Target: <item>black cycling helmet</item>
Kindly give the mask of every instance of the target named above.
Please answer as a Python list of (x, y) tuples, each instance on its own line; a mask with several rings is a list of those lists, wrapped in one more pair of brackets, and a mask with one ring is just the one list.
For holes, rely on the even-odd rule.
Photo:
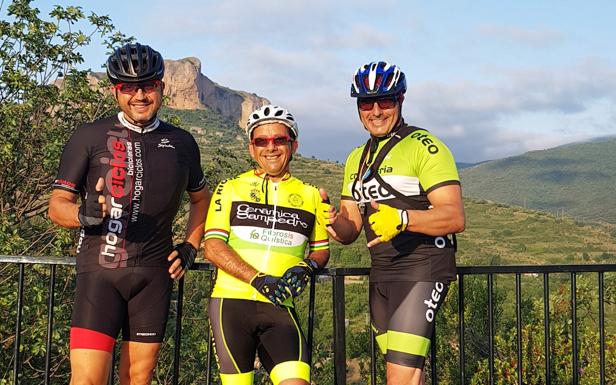
[(164, 61), (160, 53), (156, 51), (147, 45), (142, 45), (138, 43), (128, 44), (116, 49), (112, 55), (107, 59), (107, 74), (111, 83), (115, 84), (123, 82), (132, 83), (142, 82), (152, 80), (159, 80), (163, 78), (164, 72)]

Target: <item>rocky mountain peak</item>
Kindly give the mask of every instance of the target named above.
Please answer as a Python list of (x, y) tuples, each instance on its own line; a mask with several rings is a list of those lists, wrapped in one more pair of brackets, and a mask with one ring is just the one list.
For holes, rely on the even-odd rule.
[[(164, 95), (169, 97), (168, 106), (175, 109), (208, 109), (213, 110), (224, 116), (229, 118), (236, 122), (241, 128), (245, 127), (249, 114), (254, 110), (271, 102), (267, 99), (244, 91), (233, 90), (215, 83), (201, 72), (201, 61), (195, 57), (190, 57), (178, 60), (165, 60), (165, 74), (164, 78), (165, 86)], [(107, 76), (103, 73), (90, 73), (89, 80), (93, 85)]]
[(164, 94), (169, 97), (169, 107), (179, 109), (202, 109), (207, 108), (216, 111), (222, 115), (230, 118), (237, 122), (240, 127), (244, 127), (249, 114), (255, 109), (269, 103), (269, 100), (247, 92), (234, 90), (219, 85), (201, 73), (201, 61), (193, 56), (178, 60), (165, 60), (165, 75), (164, 79), (166, 86)]

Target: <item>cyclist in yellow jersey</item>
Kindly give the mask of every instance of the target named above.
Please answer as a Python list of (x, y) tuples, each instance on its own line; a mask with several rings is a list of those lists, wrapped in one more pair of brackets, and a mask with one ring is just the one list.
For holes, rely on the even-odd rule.
[(456, 279), (455, 260), (455, 234), (464, 230), (465, 220), (459, 180), (453, 157), (445, 144), (426, 130), (405, 124), (400, 113), (406, 87), (405, 74), (395, 65), (380, 61), (361, 66), (354, 75), (350, 95), (356, 98), (360, 121), (370, 135), (368, 142), (352, 151), (346, 160), (339, 212), (332, 205), (323, 221), (331, 224), (326, 228), (333, 238), (344, 244), (354, 242), (364, 226), (372, 261), (371, 265), (369, 297), (372, 325), (378, 345), (386, 360), (387, 385), (423, 384), (423, 368), (434, 327), (433, 321), (446, 295), (449, 283)]
[(205, 227), (205, 255), (218, 269), (209, 309), (209, 315), (222, 384), (249, 385), (253, 383), (255, 352), (275, 385), (308, 385), (310, 380), (308, 357), (309, 350), (293, 308), (293, 299), (301, 294), (313, 273), (325, 265), (329, 258), (329, 243), (324, 223), (318, 219), (325, 218), (329, 205), (323, 203), (319, 191), (314, 187), (290, 175), (289, 163), (298, 146), (298, 127), (292, 115), (281, 106), (265, 105), (251, 114), (245, 130), (250, 141), (249, 150), (258, 167), (219, 184), (213, 195)]

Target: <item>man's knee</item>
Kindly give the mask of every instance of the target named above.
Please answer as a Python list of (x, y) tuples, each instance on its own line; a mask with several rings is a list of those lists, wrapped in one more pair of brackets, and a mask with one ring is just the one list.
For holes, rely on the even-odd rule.
[(288, 379), (279, 383), (279, 385), (309, 385), (309, 384), (306, 380), (300, 379)]
[(151, 370), (129, 370), (123, 373), (120, 373), (120, 384), (125, 385), (150, 385), (152, 380), (153, 374), (153, 369)]
[(389, 363), (387, 363), (387, 385), (419, 385), (424, 383), (422, 381), (423, 377), (423, 372), (422, 368), (407, 367), (405, 366)]
[(103, 351), (90, 349), (72, 349), (70, 352), (71, 374), (70, 385), (104, 385), (107, 381), (111, 366), (111, 353)]
[(120, 383), (123, 385), (149, 385), (152, 380), (154, 370), (157, 362), (158, 354), (161, 344), (159, 343), (152, 344), (148, 343), (124, 342), (122, 346), (120, 357)]

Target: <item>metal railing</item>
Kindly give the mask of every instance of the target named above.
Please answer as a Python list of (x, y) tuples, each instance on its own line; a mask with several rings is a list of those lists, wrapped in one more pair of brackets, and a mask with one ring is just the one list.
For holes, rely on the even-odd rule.
[[(458, 312), (459, 384), (464, 385), (467, 381), (465, 354), (465, 298), (464, 291), (466, 278), (470, 276), (487, 276), (488, 318), (488, 352), (489, 384), (495, 383), (495, 339), (494, 321), (495, 317), (493, 305), (495, 275), (515, 275), (515, 305), (517, 344), (517, 384), (523, 384), (522, 345), (522, 291), (521, 276), (528, 274), (542, 275), (543, 279), (544, 336), (545, 362), (544, 374), (546, 383), (551, 384), (550, 337), (549, 278), (551, 274), (566, 274), (570, 275), (571, 334), (572, 342), (571, 357), (573, 369), (571, 383), (579, 384), (578, 368), (579, 360), (577, 302), (577, 276), (582, 273), (597, 273), (598, 301), (600, 376), (600, 384), (605, 385), (605, 320), (604, 297), (604, 273), (609, 272), (616, 272), (616, 264), (592, 264), (594, 265), (512, 266), (468, 266), (458, 267)], [(18, 385), (21, 366), (22, 311), (24, 304), (24, 282), (27, 265), (49, 265), (50, 273), (48, 296), (47, 331), (44, 384), (49, 384), (50, 360), (54, 314), (56, 275), (56, 268), (60, 265), (74, 265), (74, 258), (49, 258), (14, 256), (0, 256), (0, 264), (18, 264), (17, 302), (16, 321), (13, 351), (13, 384)], [(347, 372), (345, 309), (345, 278), (351, 276), (369, 276), (369, 268), (331, 268), (319, 271), (319, 276), (331, 277), (332, 285), (334, 368), (334, 376), (335, 384), (345, 384)], [(173, 384), (177, 384), (180, 372), (181, 326), (183, 308), (184, 284), (183, 278), (178, 284), (175, 306), (176, 315), (175, 342), (173, 354)], [(316, 277), (312, 277), (309, 293), (307, 340), (311, 347), (313, 339)], [(439, 330), (437, 327), (432, 339), (430, 357), (430, 384), (439, 384), (437, 373), (438, 360), (435, 339)], [(371, 365), (370, 370), (371, 384), (376, 384), (376, 344), (371, 336)], [(208, 344), (206, 363), (206, 384), (211, 384), (211, 339), (207, 336)], [(191, 270), (211, 272), (213, 267), (204, 263), (196, 263)], [(108, 384), (114, 384), (113, 370)], [(448, 301), (456, 300), (450, 297)]]

